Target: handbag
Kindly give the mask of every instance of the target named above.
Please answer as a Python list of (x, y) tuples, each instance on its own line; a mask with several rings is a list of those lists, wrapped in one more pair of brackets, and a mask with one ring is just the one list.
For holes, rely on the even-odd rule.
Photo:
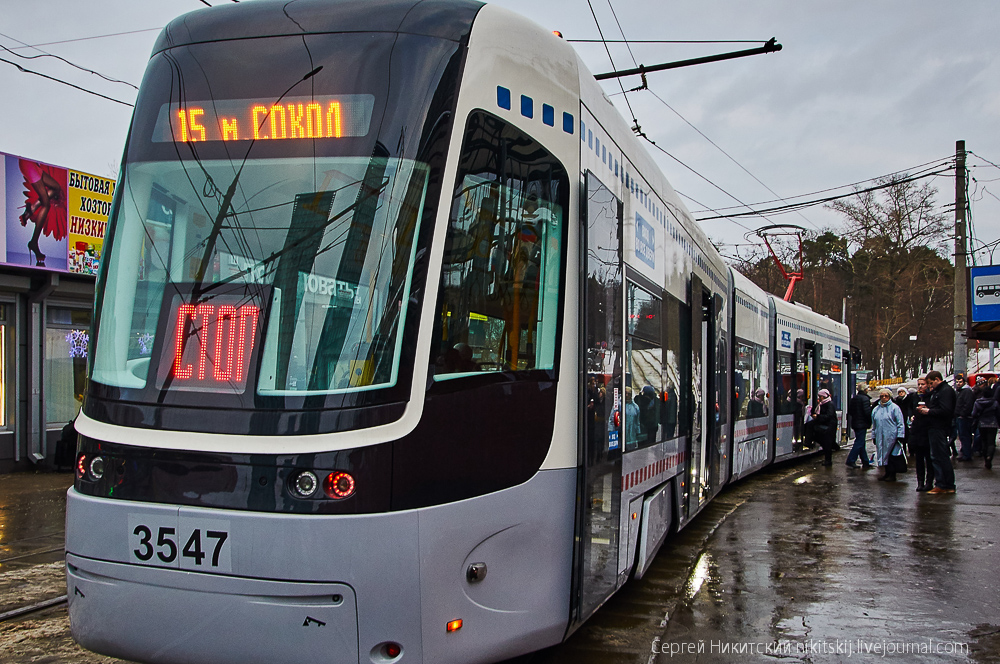
[[(908, 471), (907, 460), (900, 441), (898, 439), (890, 449), (887, 461), (887, 469), (889, 473), (904, 473)], [(899, 447), (898, 455), (895, 451), (897, 446)]]

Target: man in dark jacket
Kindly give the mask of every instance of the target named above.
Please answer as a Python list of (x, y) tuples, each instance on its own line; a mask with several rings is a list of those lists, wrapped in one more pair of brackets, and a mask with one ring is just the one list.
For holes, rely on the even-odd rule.
[(857, 468), (856, 461), (860, 455), (863, 469), (871, 468), (870, 460), (866, 448), (866, 438), (867, 430), (872, 426), (872, 404), (867, 392), (867, 385), (861, 381), (857, 385), (857, 394), (851, 398), (848, 407), (848, 417), (855, 436), (855, 441), (846, 460), (846, 465), (853, 468)]
[(955, 493), (955, 476), (949, 453), (948, 435), (956, 409), (956, 397), (955, 390), (945, 382), (939, 371), (932, 371), (927, 374), (926, 380), (929, 391), (925, 406), (917, 408), (920, 414), (927, 415), (927, 432), (935, 475), (935, 487), (927, 492), (931, 494)]
[(973, 389), (962, 377), (956, 376), (956, 388), (957, 392), (955, 414), (958, 437), (960, 442), (959, 461), (972, 461), (972, 412), (976, 398)]

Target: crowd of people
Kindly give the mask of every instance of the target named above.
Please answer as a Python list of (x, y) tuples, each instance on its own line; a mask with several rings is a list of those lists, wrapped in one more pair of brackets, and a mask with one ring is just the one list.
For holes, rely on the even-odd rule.
[[(849, 427), (854, 430), (854, 442), (846, 461), (848, 467), (868, 469), (874, 466), (880, 470), (879, 481), (896, 481), (897, 457), (906, 452), (915, 466), (917, 482), (916, 491), (932, 494), (953, 494), (957, 490), (953, 459), (966, 464), (980, 457), (988, 470), (992, 467), (1000, 416), (1000, 393), (996, 376), (982, 377), (973, 385), (967, 385), (963, 375), (956, 376), (954, 388), (947, 383), (939, 371), (931, 371), (924, 377), (918, 378), (916, 390), (898, 389), (895, 398), (889, 389), (882, 388), (873, 404), (866, 384), (860, 383), (848, 406)], [(875, 447), (875, 456), (869, 457), (867, 447), (867, 434), (870, 429)]]

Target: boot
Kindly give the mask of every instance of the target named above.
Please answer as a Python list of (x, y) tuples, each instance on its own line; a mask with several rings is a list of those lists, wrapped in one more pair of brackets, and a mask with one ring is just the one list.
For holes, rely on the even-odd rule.
[(888, 481), (888, 474), (887, 467), (883, 466), (877, 466), (881, 472), (877, 479), (879, 481)]

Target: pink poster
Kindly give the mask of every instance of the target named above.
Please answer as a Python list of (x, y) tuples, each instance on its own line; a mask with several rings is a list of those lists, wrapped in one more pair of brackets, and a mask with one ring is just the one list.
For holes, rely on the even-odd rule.
[(66, 169), (6, 154), (5, 162), (6, 226), (6, 263), (15, 265), (37, 267), (63, 271), (67, 271), (67, 234), (68, 178)]

